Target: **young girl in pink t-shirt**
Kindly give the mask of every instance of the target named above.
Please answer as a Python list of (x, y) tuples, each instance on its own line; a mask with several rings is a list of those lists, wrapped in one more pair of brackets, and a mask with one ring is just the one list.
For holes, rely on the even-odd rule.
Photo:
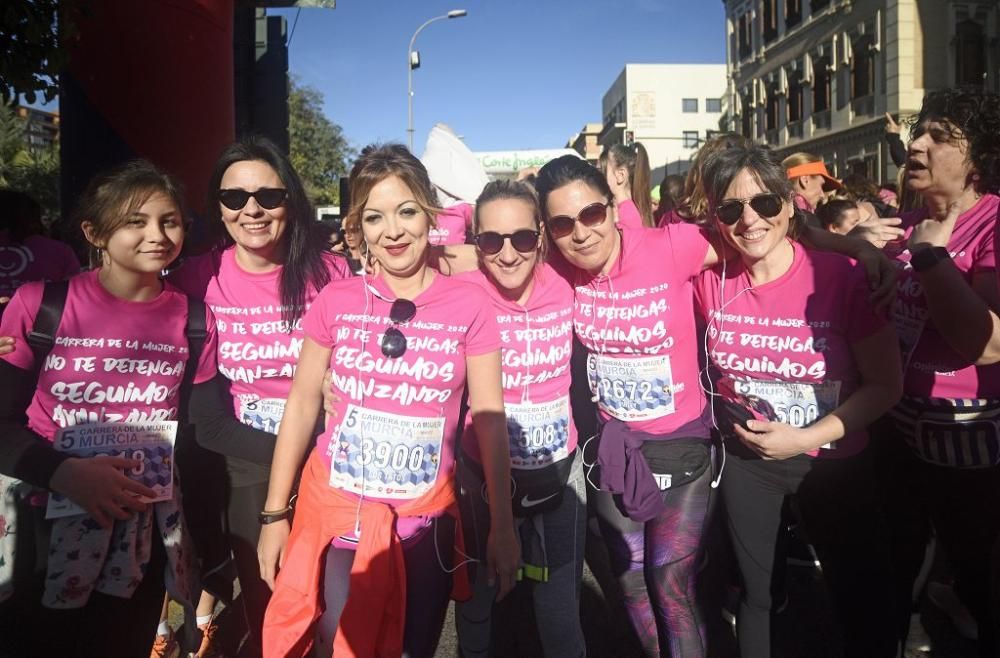
[[(196, 559), (181, 508), (180, 483), (174, 476), (174, 441), (184, 404), (197, 425), (210, 425), (221, 431), (242, 431), (216, 394), (216, 339), (214, 316), (159, 277), (179, 253), (185, 236), (180, 192), (174, 181), (145, 161), (135, 161), (92, 183), (80, 203), (81, 228), (94, 249), (98, 268), (71, 278), (51, 347), (40, 364), (26, 342), (42, 305), (44, 285), (30, 282), (18, 289), (0, 325), (0, 334), (13, 336), (20, 348), (0, 358), (0, 473), (24, 481), (12, 489), (7, 479), (2, 487), (5, 512), (10, 513), (16, 492), (33, 485), (49, 494), (31, 497), (32, 505), (16, 505), (17, 517), (5, 517), (7, 532), (17, 522), (18, 537), (47, 536), (36, 552), (47, 556), (30, 577), (32, 550), (18, 552), (13, 594), (0, 612), (4, 646), (17, 655), (100, 655), (133, 657), (148, 652), (163, 600), (164, 585), (189, 608), (198, 589)], [(189, 307), (200, 313), (207, 334), (197, 363), (190, 362), (187, 332)], [(27, 424), (18, 418), (26, 410)]]
[[(784, 562), (778, 549), (786, 497), (795, 496), (800, 524), (816, 550), (842, 626), (847, 655), (894, 656), (888, 554), (877, 505), (867, 426), (894, 404), (901, 394), (900, 363), (893, 330), (872, 302), (863, 270), (841, 255), (808, 251), (792, 237), (798, 227), (790, 186), (778, 161), (762, 146), (734, 147), (712, 155), (704, 165), (704, 185), (722, 245), (734, 250), (739, 257), (702, 273), (695, 285), (698, 309), (707, 324), (704, 347), (711, 367), (709, 401), (717, 427), (725, 440), (726, 464), (721, 486), (733, 545), (742, 575), (743, 597), (737, 619), (741, 656), (770, 656), (773, 570)], [(805, 646), (797, 652), (812, 656), (821, 648)]]
[[(261, 574), (275, 590), (264, 621), (264, 655), (304, 655), (315, 642), (317, 655), (341, 655), (433, 655), (447, 606), (449, 573), (465, 565), (453, 562), (455, 517), (454, 466), (462, 392), (468, 386), (469, 408), (478, 436), (489, 495), (491, 527), (485, 569), (502, 596), (514, 586), (519, 553), (510, 510), (509, 461), (501, 384), (500, 345), (495, 316), (483, 290), (474, 284), (449, 278), (427, 267), (429, 232), (435, 196), (424, 166), (402, 146), (366, 147), (350, 175), (352, 205), (346, 224), (361, 226), (365, 252), (373, 259), (375, 274), (330, 283), (320, 294), (304, 319), (305, 338), (275, 449), (259, 544)], [(312, 421), (320, 411), (322, 381), (329, 366), (338, 402), (321, 435), (315, 440)], [(292, 527), (288, 521), (289, 501), (300, 465), (307, 454)]]

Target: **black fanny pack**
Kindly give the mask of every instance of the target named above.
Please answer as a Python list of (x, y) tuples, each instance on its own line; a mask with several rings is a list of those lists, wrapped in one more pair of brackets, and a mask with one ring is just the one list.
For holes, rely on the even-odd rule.
[(565, 490), (576, 456), (576, 449), (563, 459), (539, 469), (512, 469), (511, 474), (515, 484), (512, 497), (512, 508), (515, 516), (525, 517), (542, 512), (552, 511), (561, 504)]
[[(513, 480), (512, 491), (512, 509), (514, 515), (521, 518), (554, 510), (561, 504), (567, 483), (572, 470), (576, 452), (576, 448), (567, 457), (542, 468), (529, 470), (521, 469), (511, 469), (511, 476)], [(484, 474), (481, 465), (468, 458), (464, 463), (482, 483), (481, 493), (485, 501), (487, 498)]]
[(711, 442), (705, 439), (678, 439), (643, 441), (641, 451), (646, 460), (658, 488), (662, 491), (679, 487), (696, 480), (711, 466), (712, 457)]

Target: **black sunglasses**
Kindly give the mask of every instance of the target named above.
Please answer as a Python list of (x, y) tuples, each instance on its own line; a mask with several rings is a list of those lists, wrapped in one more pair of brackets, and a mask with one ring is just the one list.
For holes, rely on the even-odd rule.
[(783, 203), (782, 199), (778, 194), (770, 193), (762, 193), (747, 199), (731, 199), (723, 202), (716, 209), (716, 215), (720, 221), (727, 225), (733, 225), (737, 223), (743, 214), (745, 204), (749, 204), (756, 214), (763, 218), (772, 218), (778, 215), (781, 211)]
[(250, 197), (255, 198), (258, 205), (263, 209), (272, 210), (280, 206), (287, 196), (287, 190), (283, 188), (261, 188), (252, 192), (241, 189), (221, 189), (218, 193), (218, 199), (226, 208), (236, 211), (244, 208)]
[(595, 202), (581, 209), (575, 218), (567, 215), (560, 215), (549, 218), (547, 225), (550, 234), (553, 239), (558, 239), (573, 233), (575, 222), (577, 221), (589, 228), (599, 225), (606, 219), (609, 203)]
[(384, 333), (380, 345), (383, 355), (392, 359), (400, 357), (406, 352), (407, 346), (406, 338), (397, 326), (408, 322), (414, 318), (416, 313), (416, 306), (412, 301), (404, 299), (397, 299), (391, 304), (389, 318), (392, 326), (388, 327)]
[(503, 234), (492, 231), (481, 232), (473, 237), (480, 251), (488, 255), (498, 254), (503, 248), (505, 240), (509, 239), (513, 248), (520, 253), (529, 253), (535, 250), (538, 244), (539, 232), (533, 230), (523, 229), (511, 233)]

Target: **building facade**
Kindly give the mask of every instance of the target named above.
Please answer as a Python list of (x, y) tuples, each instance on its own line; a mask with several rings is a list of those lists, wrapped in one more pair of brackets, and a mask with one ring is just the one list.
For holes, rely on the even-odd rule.
[(641, 142), (647, 150), (652, 170), (652, 180), (657, 183), (665, 173), (686, 173), (693, 155), (706, 138), (719, 131), (726, 80), (726, 64), (628, 64), (602, 98), (602, 127), (597, 140), (602, 148), (618, 143)]
[(25, 137), (30, 151), (34, 153), (44, 152), (58, 147), (60, 128), (60, 116), (58, 112), (51, 112), (26, 106), (20, 105), (16, 108), (17, 115), (25, 121)]
[(723, 0), (726, 10), (728, 85), (726, 127), (774, 147), (783, 156), (800, 150), (822, 156), (835, 176), (859, 172), (876, 181), (895, 181), (896, 169), (890, 159), (884, 139), (885, 112), (905, 118), (917, 112), (926, 91), (970, 83), (1000, 92), (1000, 4), (995, 0)]
[(581, 131), (572, 136), (567, 142), (566, 147), (574, 150), (584, 159), (593, 164), (597, 164), (602, 148), (598, 140), (603, 126), (601, 123), (586, 123)]

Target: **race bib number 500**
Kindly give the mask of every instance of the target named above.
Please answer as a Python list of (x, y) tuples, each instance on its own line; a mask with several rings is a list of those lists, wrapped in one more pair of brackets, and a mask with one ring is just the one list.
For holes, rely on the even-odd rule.
[(611, 358), (605, 355), (591, 354), (588, 358), (588, 373), (592, 392), (596, 394), (599, 407), (612, 416), (623, 421), (651, 420), (672, 414), (675, 410), (671, 364), (668, 356), (633, 357), (621, 357)]
[(445, 419), (405, 416), (362, 408), (349, 404), (338, 432), (330, 447), (331, 459), (330, 486), (359, 495), (396, 499), (409, 499), (419, 497), (434, 486), (439, 468)]
[[(156, 495), (144, 502), (157, 502), (172, 499), (173, 453), (178, 421), (157, 421), (137, 424), (107, 423), (78, 425), (60, 429), (55, 438), (53, 446), (57, 451), (70, 453), (75, 457), (115, 456), (128, 458), (138, 462), (137, 466), (125, 472), (127, 476), (156, 491)], [(45, 518), (50, 519), (86, 513), (83, 509), (60, 494), (50, 493)]]
[[(795, 382), (786, 382), (751, 380), (733, 380), (733, 389), (738, 397), (742, 397), (747, 404), (756, 404), (760, 407), (756, 400), (764, 400), (767, 404), (762, 406), (770, 420), (790, 425), (797, 428), (805, 427), (828, 414), (839, 406), (841, 381), (828, 381), (818, 384)], [(822, 448), (833, 449), (836, 444), (825, 444)]]

